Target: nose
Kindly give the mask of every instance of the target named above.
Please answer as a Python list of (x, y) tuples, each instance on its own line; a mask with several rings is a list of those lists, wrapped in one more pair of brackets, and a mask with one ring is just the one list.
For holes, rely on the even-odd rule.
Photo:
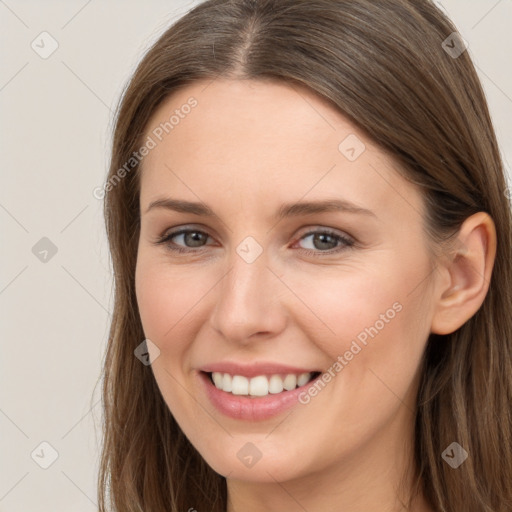
[(283, 295), (285, 288), (273, 271), (269, 268), (265, 250), (255, 261), (247, 262), (234, 251), (230, 260), (230, 269), (216, 288), (215, 305), (210, 317), (210, 324), (225, 340), (240, 344), (252, 343), (255, 339), (272, 338), (284, 330), (287, 320), (286, 308), (280, 299)]

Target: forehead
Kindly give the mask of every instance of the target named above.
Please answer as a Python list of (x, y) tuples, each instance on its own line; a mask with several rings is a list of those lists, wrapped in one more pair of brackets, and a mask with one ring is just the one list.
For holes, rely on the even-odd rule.
[(230, 198), (240, 202), (283, 200), (297, 200), (307, 194), (309, 200), (338, 193), (361, 204), (385, 207), (398, 200), (420, 210), (420, 197), (417, 191), (396, 172), (397, 165), (389, 155), (371, 141), (351, 122), (327, 101), (305, 87), (274, 81), (216, 79), (196, 82), (174, 93), (161, 104), (149, 121), (145, 135), (154, 141), (154, 147), (143, 159), (141, 182), (141, 203), (146, 204), (165, 191), (172, 193), (178, 191), (188, 199), (196, 200), (203, 195), (214, 197), (221, 194), (224, 201)]
[[(212, 140), (212, 145), (226, 147), (243, 144), (245, 150), (261, 151), (265, 149), (264, 145), (273, 148), (285, 142), (306, 142), (308, 153), (320, 143), (324, 149), (328, 147), (337, 151), (337, 141), (340, 135), (354, 133), (359, 131), (326, 101), (304, 86), (275, 81), (268, 81), (216, 79), (212, 81), (201, 81), (179, 90), (166, 99), (154, 113), (148, 124), (147, 134), (159, 129), (163, 130), (162, 137), (174, 139), (175, 143), (185, 141), (193, 145), (195, 139), (201, 139), (201, 147)], [(222, 135), (231, 135), (236, 137), (230, 139)], [(300, 150), (300, 146), (295, 146), (294, 151)], [(195, 135), (190, 139), (191, 131)], [(282, 152), (288, 148), (282, 147)]]

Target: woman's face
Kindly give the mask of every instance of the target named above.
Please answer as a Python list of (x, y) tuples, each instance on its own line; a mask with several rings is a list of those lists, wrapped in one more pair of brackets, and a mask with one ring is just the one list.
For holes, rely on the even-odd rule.
[[(153, 115), (146, 133), (147, 152), (141, 176), (141, 227), (136, 274), (136, 292), (145, 335), (160, 351), (151, 366), (163, 397), (184, 433), (214, 470), (233, 479), (267, 482), (284, 481), (326, 471), (348, 472), (357, 459), (370, 478), (385, 466), (391, 468), (411, 438), (419, 364), (430, 329), (433, 312), (431, 284), (433, 277), (422, 222), (422, 197), (418, 191), (398, 174), (393, 160), (332, 107), (307, 89), (276, 82), (220, 80), (197, 82), (168, 98)], [(215, 371), (219, 388), (211, 382), (209, 373)]]

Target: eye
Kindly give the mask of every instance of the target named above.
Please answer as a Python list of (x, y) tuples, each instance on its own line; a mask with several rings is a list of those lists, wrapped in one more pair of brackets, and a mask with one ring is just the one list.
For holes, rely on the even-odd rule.
[[(341, 234), (325, 228), (314, 231), (311, 231), (302, 236), (298, 242), (300, 250), (316, 256), (326, 255), (340, 252), (355, 245), (355, 240)], [(171, 251), (186, 253), (187, 252), (196, 252), (207, 245), (208, 239), (212, 238), (207, 233), (198, 229), (184, 228), (175, 231), (166, 233), (154, 242), (157, 245), (164, 245)]]
[(317, 253), (329, 253), (327, 254), (335, 253), (353, 246), (355, 241), (345, 236), (330, 230), (325, 229), (309, 232), (300, 238), (299, 243), (303, 242), (301, 249), (307, 250), (305, 251), (319, 254)]
[(197, 229), (188, 229), (184, 228), (179, 230), (165, 234), (154, 243), (158, 244), (162, 244), (167, 246), (171, 250), (179, 252), (188, 252), (195, 249), (203, 247), (210, 238), (208, 234)]

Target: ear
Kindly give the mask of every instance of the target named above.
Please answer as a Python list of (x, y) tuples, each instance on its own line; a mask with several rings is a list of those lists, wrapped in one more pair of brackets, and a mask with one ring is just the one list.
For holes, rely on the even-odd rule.
[(496, 232), (494, 222), (486, 212), (478, 212), (465, 220), (458, 233), (456, 244), (456, 249), (442, 265), (443, 273), (448, 276), (439, 289), (432, 320), (431, 332), (437, 334), (448, 334), (454, 332), (475, 314), (481, 306), (487, 293), (489, 286), (496, 253)]

